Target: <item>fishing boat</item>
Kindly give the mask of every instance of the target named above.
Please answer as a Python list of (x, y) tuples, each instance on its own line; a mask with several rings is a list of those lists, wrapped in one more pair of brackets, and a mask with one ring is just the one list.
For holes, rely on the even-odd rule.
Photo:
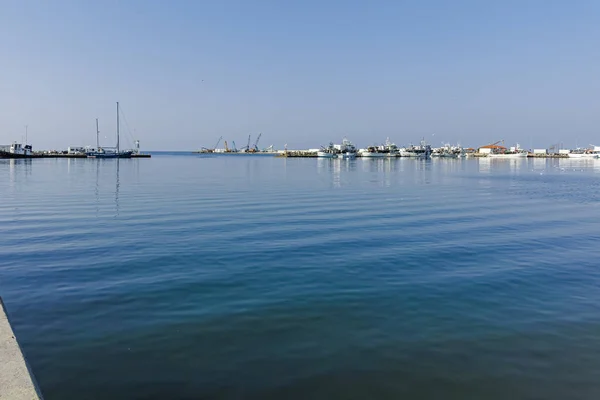
[(337, 154), (337, 158), (342, 159), (349, 159), (356, 158), (356, 152), (353, 152), (348, 151), (341, 153)]
[(359, 150), (359, 153), (360, 157), (369, 158), (382, 158), (387, 156), (386, 152), (383, 146), (370, 146), (365, 149), (363, 149)]
[(401, 157), (424, 158), (429, 158), (432, 152), (431, 146), (427, 144), (423, 139), (419, 145), (412, 145), (406, 148), (400, 149), (399, 154)]
[(338, 151), (336, 155), (337, 155), (337, 158), (346, 159), (348, 159), (355, 158), (357, 153), (356, 147), (348, 139), (344, 138), (341, 145), (334, 145), (334, 148)]
[(361, 149), (358, 153), (360, 157), (373, 158), (394, 157), (398, 155), (398, 147), (387, 138), (385, 144), (377, 146), (370, 146), (365, 149)]
[(31, 145), (26, 144), (24, 145), (20, 143), (14, 142), (9, 146), (6, 146), (0, 149), (0, 158), (9, 158), (13, 159), (20, 158), (32, 158), (37, 157), (33, 153)]
[(528, 155), (528, 151), (520, 148), (518, 142), (515, 146), (508, 149), (497, 148), (492, 150), (488, 155), (488, 157), (493, 158), (526, 158)]
[(19, 143), (15, 141), (10, 145), (4, 146), (0, 146), (0, 158), (8, 158), (12, 159), (21, 158), (30, 158), (41, 157), (40, 155), (36, 155), (33, 153), (32, 146), (28, 144), (28, 127), (26, 124), (25, 129), (25, 144)]
[(448, 158), (460, 158), (466, 156), (465, 152), (463, 148), (459, 146), (453, 146), (449, 144), (445, 144), (443, 147), (437, 148), (432, 150), (431, 157)]
[(527, 158), (528, 153), (524, 151), (519, 151), (521, 152), (514, 152), (496, 153), (492, 153), (488, 154), (488, 157), (491, 158), (510, 159)]
[(599, 156), (598, 152), (594, 152), (593, 150), (585, 149), (575, 149), (577, 150), (572, 150), (568, 153), (568, 157), (571, 158), (575, 158), (582, 159), (580, 158), (590, 159), (599, 158)]
[(337, 156), (337, 151), (332, 141), (327, 147), (325, 147), (321, 146), (321, 148), (317, 153), (317, 157), (322, 158), (336, 158)]
[(334, 145), (332, 141), (327, 147), (321, 146), (321, 149), (317, 153), (317, 157), (322, 158), (334, 158), (347, 159), (356, 157), (356, 148), (348, 139), (344, 138), (341, 144), (335, 144)]
[(96, 119), (96, 127), (97, 145), (96, 150), (91, 152), (87, 153), (87, 158), (131, 158), (133, 153), (131, 150), (123, 151), (120, 150), (120, 130), (119, 107), (119, 101), (116, 104), (116, 109), (117, 115), (116, 119), (117, 123), (116, 128), (116, 134), (117, 140), (115, 148), (106, 148), (100, 147), (99, 142), (99, 138), (98, 119)]

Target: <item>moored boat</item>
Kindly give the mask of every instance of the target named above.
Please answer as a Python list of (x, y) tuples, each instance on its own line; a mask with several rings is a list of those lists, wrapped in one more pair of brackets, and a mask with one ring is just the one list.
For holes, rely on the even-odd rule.
[(458, 158), (465, 157), (466, 154), (463, 148), (459, 146), (452, 146), (449, 144), (447, 144), (442, 147), (434, 149), (432, 151), (431, 157), (448, 158)]
[(429, 158), (432, 152), (431, 147), (423, 140), (420, 145), (412, 145), (406, 148), (400, 149), (399, 154), (401, 157), (424, 158)]
[(9, 146), (5, 146), (4, 148), (0, 148), (0, 158), (14, 158), (12, 159), (21, 158), (33, 158), (37, 156), (33, 154), (31, 145), (26, 144), (24, 145), (20, 143), (14, 142)]
[(516, 146), (509, 148), (511, 149), (499, 148), (494, 148), (488, 155), (488, 157), (493, 158), (526, 158), (528, 155), (528, 151), (520, 148), (519, 144), (517, 142)]
[(592, 150), (586, 149), (577, 149), (569, 152), (568, 155), (569, 158), (581, 158), (590, 159), (599, 158), (599, 153)]
[(386, 152), (382, 148), (382, 146), (370, 146), (365, 149), (360, 149), (358, 153), (359, 153), (360, 157), (369, 158), (382, 158), (387, 156)]
[(117, 140), (115, 148), (103, 148), (99, 146), (99, 139), (98, 141), (99, 134), (98, 123), (98, 119), (96, 119), (96, 124), (97, 146), (96, 150), (92, 152), (87, 153), (87, 158), (100, 158), (104, 159), (121, 158), (132, 158), (133, 150), (120, 151), (120, 138), (119, 101), (116, 104), (116, 109), (117, 115), (116, 119), (117, 123), (116, 128), (116, 134)]
[(488, 154), (488, 157), (493, 158), (525, 158), (528, 156), (528, 152), (523, 150), (518, 150), (520, 151), (512, 151), (493, 153), (493, 152)]
[(317, 153), (317, 157), (322, 158), (356, 158), (356, 147), (348, 140), (344, 137), (342, 144), (333, 144), (333, 142), (330, 142), (329, 146), (325, 147), (322, 146), (320, 150)]
[(399, 150), (396, 144), (392, 143), (388, 137), (386, 140), (385, 144), (381, 145), (368, 146), (367, 148), (358, 150), (359, 157), (372, 158), (394, 157), (398, 156)]
[(329, 142), (331, 143), (326, 147), (323, 147), (322, 145), (321, 149), (317, 152), (317, 157), (322, 158), (335, 158), (336, 156), (336, 150), (333, 144), (333, 142)]

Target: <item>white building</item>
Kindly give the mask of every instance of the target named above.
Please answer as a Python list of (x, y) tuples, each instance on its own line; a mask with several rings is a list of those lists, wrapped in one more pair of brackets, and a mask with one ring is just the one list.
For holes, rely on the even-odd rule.
[(83, 147), (69, 146), (67, 150), (68, 154), (85, 154), (87, 148)]

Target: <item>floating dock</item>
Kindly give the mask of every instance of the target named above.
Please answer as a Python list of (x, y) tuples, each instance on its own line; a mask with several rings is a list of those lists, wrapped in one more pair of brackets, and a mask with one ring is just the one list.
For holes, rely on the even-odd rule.
[(13, 331), (5, 308), (1, 298), (0, 299), (0, 399), (15, 400), (26, 400), (43, 399), (34, 376), (30, 369)]

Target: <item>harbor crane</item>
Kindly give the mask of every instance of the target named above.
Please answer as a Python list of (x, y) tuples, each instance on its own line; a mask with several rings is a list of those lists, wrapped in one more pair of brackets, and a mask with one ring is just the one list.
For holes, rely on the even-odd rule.
[(251, 134), (250, 136), (249, 134), (248, 139), (247, 146), (245, 147), (245, 151), (248, 152), (250, 152)]
[(257, 152), (259, 151), (258, 144), (262, 135), (262, 133), (259, 133), (259, 134), (255, 142), (254, 146), (254, 150)]
[(202, 147), (201, 152), (207, 153), (211, 153), (215, 151), (215, 150), (219, 145), (221, 141), (223, 138), (223, 136), (221, 136), (218, 140), (216, 144), (213, 148), (208, 148)]
[(213, 148), (213, 151), (218, 147), (220, 143), (223, 138), (223, 136), (221, 136), (218, 140), (216, 144)]
[(503, 146), (504, 144), (504, 140), (500, 140), (496, 142), (485, 146), (496, 146), (501, 143), (502, 143)]

